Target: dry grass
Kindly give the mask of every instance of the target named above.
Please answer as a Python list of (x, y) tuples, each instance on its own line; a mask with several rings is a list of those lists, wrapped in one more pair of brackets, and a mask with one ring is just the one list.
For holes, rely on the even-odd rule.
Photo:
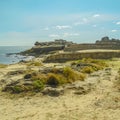
[(120, 91), (120, 69), (119, 67), (118, 74), (119, 75), (117, 75), (115, 80), (114, 83), (114, 87), (118, 90)]
[(94, 72), (94, 69), (90, 66), (86, 66), (88, 67), (84, 67), (81, 71), (81, 72), (90, 74), (90, 73)]
[(40, 62), (38, 61), (31, 61), (27, 63), (27, 66), (42, 66), (43, 65), (41, 61)]
[(86, 65), (81, 68), (80, 69), (81, 72), (84, 73), (90, 74), (91, 73), (95, 71), (101, 70), (105, 68), (106, 67), (108, 67), (108, 64), (103, 60), (99, 60), (88, 58), (89, 59), (85, 58), (84, 59), (72, 62), (71, 65), (76, 65), (77, 66), (81, 64), (82, 64)]
[[(76, 61), (73, 63), (76, 65), (82, 63), (83, 63), (89, 66), (85, 66), (79, 71), (77, 71), (73, 69), (70, 67), (58, 68), (54, 68), (50, 70), (44, 72), (28, 70), (25, 73), (25, 75), (23, 81), (27, 80), (30, 81), (31, 84), (24, 84), (19, 85), (18, 83), (11, 87), (12, 88), (12, 92), (15, 93), (25, 92), (32, 91), (36, 92), (40, 91), (44, 89), (44, 87), (49, 86), (56, 87), (64, 84), (71, 83), (72, 83), (79, 80), (83, 81), (86, 77), (86, 74), (89, 74), (95, 71), (100, 70), (107, 66), (107, 64), (103, 61), (99, 60), (87, 59), (82, 59), (84, 60)], [(42, 65), (39, 63), (40, 64), (33, 63), (30, 65)]]
[(2, 64), (0, 64), (0, 68), (6, 68), (7, 66), (8, 65)]

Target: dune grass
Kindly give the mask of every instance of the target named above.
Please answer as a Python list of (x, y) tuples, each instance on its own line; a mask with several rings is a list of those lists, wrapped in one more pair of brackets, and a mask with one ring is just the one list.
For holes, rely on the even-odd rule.
[(0, 68), (6, 68), (8, 66), (5, 64), (0, 64)]
[(108, 64), (104, 61), (106, 60), (102, 60), (87, 58), (83, 58), (82, 60), (78, 60), (71, 63), (71, 65), (76, 65), (77, 66), (81, 64), (82, 64), (86, 65), (81, 68), (80, 69), (81, 72), (84, 73), (90, 74), (90, 73), (100, 70), (105, 69), (103, 68), (108, 67)]
[(42, 66), (43, 65), (41, 61), (29, 61), (27, 64), (27, 66)]
[[(100, 70), (106, 67), (108, 65), (104, 62), (106, 61), (99, 60), (87, 59), (81, 59), (83, 60), (75, 61), (74, 60), (74, 65), (75, 65), (81, 64), (88, 65), (81, 68), (80, 67), (80, 71), (78, 71), (72, 68), (71, 66), (62, 68), (51, 68), (51, 69), (47, 71), (45, 70), (44, 72), (38, 71), (32, 71), (30, 70), (26, 72), (25, 73), (23, 81), (30, 81), (31, 84), (27, 84), (19, 85), (17, 84), (11, 87), (13, 93), (18, 93), (31, 91), (36, 92), (43, 90), (46, 86), (56, 87), (70, 83), (72, 83), (76, 81), (81, 81), (85, 80), (86, 76), (86, 74), (89, 74), (95, 71)], [(39, 65), (38, 63), (37, 65)], [(73, 66), (73, 63), (72, 64)]]

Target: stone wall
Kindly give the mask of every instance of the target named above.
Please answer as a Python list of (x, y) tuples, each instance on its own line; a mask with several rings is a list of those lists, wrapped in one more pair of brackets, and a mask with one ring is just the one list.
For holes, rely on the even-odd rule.
[(120, 50), (120, 45), (110, 44), (78, 44), (74, 45), (75, 44), (71, 45), (65, 48), (64, 51), (77, 51), (82, 50), (95, 49), (109, 49), (116, 50)]
[(45, 58), (44, 62), (63, 62), (68, 61), (77, 60), (85, 58), (101, 59), (108, 59), (116, 57), (120, 57), (120, 51), (106, 51), (102, 52), (98, 51), (99, 52), (76, 52), (62, 53), (51, 55), (46, 58)]
[(90, 43), (86, 44), (72, 44), (64, 49), (66, 50), (64, 51), (77, 51), (81, 50), (96, 49), (109, 49), (116, 50), (120, 50), (120, 40), (118, 39), (112, 39), (114, 38), (110, 39), (108, 39), (110, 38), (106, 36), (106, 37), (101, 38), (101, 40), (97, 40), (95, 43), (89, 44)]
[(50, 46), (53, 45), (51, 46), (56, 45), (64, 45), (64, 46), (73, 44), (73, 42), (71, 41), (69, 41), (61, 39), (55, 39), (54, 41), (44, 42), (38, 42), (38, 41), (33, 45), (38, 46)]

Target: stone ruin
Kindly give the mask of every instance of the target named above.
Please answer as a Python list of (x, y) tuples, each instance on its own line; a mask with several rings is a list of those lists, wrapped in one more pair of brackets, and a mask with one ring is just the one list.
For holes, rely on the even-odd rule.
[(55, 39), (54, 41), (46, 42), (37, 42), (33, 45), (40, 47), (41, 45), (41, 47), (50, 46), (55, 46), (59, 45), (68, 46), (74, 43), (71, 41), (69, 41), (61, 39)]
[(30, 55), (38, 55), (42, 54), (55, 53), (56, 51), (63, 50), (65, 52), (73, 52), (82, 50), (97, 49), (116, 50), (120, 50), (120, 40), (118, 39), (109, 39), (109, 37), (105, 36), (107, 37), (104, 37), (100, 40), (98, 40), (94, 43), (87, 43), (81, 44), (73, 43), (73, 42), (61, 39), (57, 39), (53, 41), (47, 42), (36, 42), (34, 47), (31, 48), (31, 49), (21, 53), (24, 55), (24, 54), (27, 55), (25, 54)]
[(66, 51), (77, 51), (82, 50), (97, 49), (107, 49), (116, 50), (120, 50), (120, 40), (118, 39), (112, 39), (114, 38), (110, 39), (108, 38), (110, 37), (105, 36), (107, 37), (103, 37), (101, 40), (97, 40), (95, 43), (91, 43), (79, 44), (73, 44), (69, 46), (64, 49)]
[(61, 48), (65, 50), (63, 51), (77, 51), (81, 50), (96, 49), (113, 49), (115, 50), (120, 49), (120, 40), (118, 39), (113, 39), (115, 38), (109, 39), (110, 38), (106, 36), (104, 37), (100, 40), (98, 40), (94, 43), (89, 43), (77, 44), (70, 41), (65, 40), (61, 39), (57, 39), (53, 41), (47, 42), (36, 42), (34, 47), (32, 48), (39, 48), (46, 49), (52, 47), (50, 48), (54, 48), (54, 46), (56, 50), (57, 46), (59, 50), (59, 47), (61, 51)]
[(28, 55), (39, 56), (40, 54), (44, 54), (53, 53), (60, 50), (64, 50), (66, 46), (67, 47), (70, 46), (75, 43), (73, 43), (73, 42), (61, 39), (56, 39), (56, 40), (48, 42), (37, 42), (33, 45), (36, 45), (34, 46), (29, 50), (27, 50), (23, 52), (20, 53), (23, 55)]
[(103, 37), (101, 40), (97, 40), (95, 44), (103, 44), (110, 45), (108, 44), (116, 45), (120, 45), (120, 40), (118, 39), (113, 39), (115, 38), (109, 39), (109, 37), (105, 36), (107, 37)]

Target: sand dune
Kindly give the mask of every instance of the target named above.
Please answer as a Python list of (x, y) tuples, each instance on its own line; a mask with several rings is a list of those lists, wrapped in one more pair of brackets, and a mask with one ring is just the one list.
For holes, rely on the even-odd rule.
[[(30, 96), (31, 95), (25, 96), (15, 95), (15, 96), (0, 92), (0, 119), (3, 120), (119, 120), (120, 118), (120, 92), (119, 92), (114, 88), (114, 84), (115, 78), (117, 74), (119, 61), (113, 61), (111, 62), (112, 66), (112, 69), (107, 71), (108, 70), (99, 71), (89, 76), (85, 81), (86, 82), (94, 83), (94, 87), (91, 91), (86, 94), (75, 94), (75, 89), (66, 90), (64, 94), (57, 97), (53, 97), (45, 95), (38, 93), (36, 95)], [(25, 66), (16, 65), (12, 65), (14, 66), (11, 66), (6, 69), (1, 69), (0, 71), (4, 74), (10, 70), (13, 69), (24, 68), (25, 70)], [(2, 74), (1, 77), (2, 79)]]

